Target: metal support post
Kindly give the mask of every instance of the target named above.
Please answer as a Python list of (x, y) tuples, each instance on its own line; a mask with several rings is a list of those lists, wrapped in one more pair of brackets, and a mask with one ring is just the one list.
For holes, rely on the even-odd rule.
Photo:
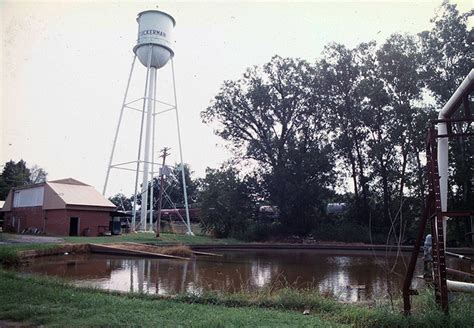
[(154, 160), (155, 156), (155, 141), (156, 135), (155, 131), (156, 119), (156, 92), (157, 78), (157, 74), (155, 74), (155, 80), (154, 82), (155, 86), (153, 96), (153, 112), (152, 135), (152, 147), (151, 154), (152, 158), (151, 160), (152, 164), (151, 169), (151, 182), (150, 199), (151, 203), (150, 206), (150, 210), (149, 231), (151, 232), (153, 231), (154, 199), (154, 173), (155, 164)]
[(186, 217), (187, 227), (187, 235), (194, 235), (191, 229), (188, 201), (187, 192), (187, 188), (185, 178), (184, 165), (183, 161), (182, 146), (181, 140), (179, 120), (177, 100), (176, 89), (175, 76), (174, 65), (174, 61), (172, 57), (171, 60), (172, 74), (174, 95), (175, 109), (176, 120), (178, 135), (178, 140), (180, 157), (182, 182), (183, 188), (183, 192)]
[(169, 154), (168, 152), (171, 148), (166, 147), (162, 149), (162, 153), (161, 157), (163, 158), (162, 167), (160, 174), (160, 184), (159, 197), (158, 212), (156, 224), (156, 237), (160, 237), (161, 227), (160, 225), (161, 223), (162, 201), (164, 189), (164, 172), (165, 168), (166, 158)]
[(138, 150), (137, 161), (136, 173), (135, 180), (134, 202), (132, 210), (132, 231), (135, 231), (136, 225), (136, 210), (137, 202), (138, 184), (138, 180), (140, 168), (141, 146), (142, 145), (143, 129), (145, 113), (146, 100), (149, 78), (152, 54), (152, 47), (150, 44), (149, 49), (147, 67), (147, 71), (146, 78), (144, 95), (143, 100), (143, 109), (142, 113), (140, 130)]
[(129, 89), (132, 76), (135, 62), (136, 60), (136, 55), (134, 55), (127, 83), (125, 92), (121, 109), (117, 126), (114, 137), (111, 154), (109, 159), (109, 163), (107, 171), (102, 194), (105, 196), (107, 186), (108, 182), (113, 159), (117, 140), (123, 116), (123, 113), (126, 106), (126, 101), (128, 94)]
[(146, 121), (145, 141), (144, 156), (144, 170), (142, 184), (142, 196), (141, 225), (140, 230), (146, 231), (147, 218), (148, 210), (148, 195), (149, 183), (148, 185), (149, 174), (150, 146), (152, 125), (153, 100), (152, 98), (154, 91), (155, 86), (154, 81), (155, 83), (156, 68), (151, 66), (150, 71), (148, 90), (146, 100), (147, 104)]

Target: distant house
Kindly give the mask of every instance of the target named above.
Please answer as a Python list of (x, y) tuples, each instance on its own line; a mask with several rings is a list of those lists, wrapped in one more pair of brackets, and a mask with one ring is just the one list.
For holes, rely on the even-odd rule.
[(19, 233), (27, 231), (34, 232), (40, 232), (51, 235), (67, 235), (74, 236), (83, 235), (96, 236), (108, 229), (112, 213), (116, 210), (116, 206), (104, 197), (93, 187), (72, 178), (64, 179), (11, 189), (6, 199), (3, 207), (0, 211), (4, 213), (4, 230)]

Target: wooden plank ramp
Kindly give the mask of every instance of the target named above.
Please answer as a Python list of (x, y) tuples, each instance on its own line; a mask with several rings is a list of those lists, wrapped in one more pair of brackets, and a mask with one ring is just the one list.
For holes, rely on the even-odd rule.
[(164, 258), (184, 260), (189, 260), (189, 258), (172, 255), (156, 253), (143, 251), (129, 249), (125, 246), (114, 245), (96, 244), (89, 244), (91, 253), (97, 253), (119, 255), (125, 255), (145, 257), (160, 258)]
[[(189, 245), (190, 248), (192, 253), (199, 256), (210, 256), (223, 257), (223, 255), (221, 254), (212, 253), (208, 252), (196, 251), (192, 249), (192, 245)], [(141, 246), (155, 247), (161, 247), (159, 246), (160, 245), (143, 244), (132, 242), (124, 242), (124, 244), (136, 245)], [(178, 246), (180, 245), (163, 245), (162, 247), (169, 247)]]
[(198, 255), (205, 256), (214, 256), (221, 257), (225, 256), (223, 254), (219, 254), (206, 252), (196, 251), (192, 250), (192, 251), (194, 254), (200, 256)]

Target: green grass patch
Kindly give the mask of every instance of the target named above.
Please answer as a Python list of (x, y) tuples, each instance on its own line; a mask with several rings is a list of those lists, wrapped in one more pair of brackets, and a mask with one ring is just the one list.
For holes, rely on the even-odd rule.
[(313, 316), (304, 316), (299, 313), (281, 310), (263, 309), (253, 307), (237, 308), (220, 305), (192, 304), (180, 301), (159, 299), (150, 296), (133, 294), (126, 296), (102, 292), (97, 290), (71, 287), (62, 283), (43, 278), (29, 278), (19, 277), (10, 272), (0, 271), (0, 319), (23, 322), (51, 327), (82, 327), (86, 326), (115, 327), (121, 326), (160, 327), (258, 327), (341, 327), (342, 325)]
[[(393, 307), (386, 302), (377, 302), (370, 306), (361, 306), (339, 303), (320, 295), (313, 290), (296, 290), (289, 288), (251, 292), (230, 293), (208, 292), (201, 295), (181, 295), (171, 299), (145, 294), (123, 294), (103, 291), (96, 289), (72, 287), (62, 280), (40, 277), (22, 277), (10, 272), (0, 270), (0, 319), (52, 326), (117, 326), (204, 327), (337, 327), (341, 326), (362, 327), (471, 327), (474, 320), (474, 299), (472, 295), (457, 294), (450, 306), (450, 316), (445, 316), (434, 302), (432, 291), (428, 289), (422, 291), (420, 295), (413, 298), (413, 316), (405, 317), (401, 312), (401, 301), (396, 301)], [(306, 309), (310, 309), (310, 315), (304, 316), (301, 312)]]
[(206, 292), (201, 295), (182, 295), (177, 298), (184, 302), (217, 305), (266, 308), (290, 310), (301, 312), (307, 309), (313, 314), (324, 320), (345, 324), (355, 327), (460, 327), (471, 327), (474, 320), (474, 296), (467, 294), (457, 294), (454, 301), (450, 305), (450, 316), (445, 316), (434, 301), (433, 291), (428, 288), (422, 290), (420, 295), (413, 298), (413, 315), (407, 317), (402, 314), (403, 305), (400, 299), (395, 300), (393, 306), (387, 301), (374, 302), (370, 305), (344, 304), (322, 296), (316, 291), (311, 289), (303, 290), (297, 290), (290, 288), (270, 289), (255, 292), (249, 292), (243, 291), (238, 293)]
[(86, 237), (62, 237), (68, 243), (107, 243), (130, 242), (154, 244), (172, 243), (189, 244), (187, 245), (198, 244), (233, 244), (242, 242), (238, 240), (229, 238), (225, 239), (219, 239), (201, 235), (192, 236), (166, 233), (162, 233), (159, 238), (156, 238), (154, 233), (132, 233), (116, 236)]
[(57, 244), (41, 244), (34, 243), (30, 244), (8, 244), (0, 245), (0, 264), (7, 265), (15, 265), (19, 263), (21, 259), (20, 258), (19, 252), (27, 250), (46, 249), (53, 248), (59, 245)]

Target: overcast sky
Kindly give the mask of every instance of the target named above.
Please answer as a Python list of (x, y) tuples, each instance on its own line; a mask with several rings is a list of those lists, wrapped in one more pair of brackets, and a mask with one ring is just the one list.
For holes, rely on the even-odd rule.
[[(1, 162), (24, 159), (31, 165), (35, 164), (47, 169), (49, 180), (72, 177), (92, 185), (101, 191), (132, 59), (137, 30), (136, 16), (140, 11), (157, 8), (158, 2), (99, 2), (89, 3), (77, 1), (45, 2), (1, 1), (1, 75), (0, 156)], [(303, 3), (283, 2), (169, 2), (161, 1), (158, 9), (168, 12), (176, 19), (175, 38), (175, 62), (178, 103), (181, 122), (184, 159), (195, 172), (195, 176), (203, 176), (206, 167), (217, 167), (230, 156), (220, 139), (213, 134), (212, 128), (201, 123), (200, 112), (206, 108), (225, 80), (239, 78), (248, 66), (265, 64), (274, 55), (297, 57), (313, 62), (319, 57), (325, 44), (334, 41), (352, 47), (369, 40), (381, 42), (394, 32), (416, 33), (431, 28), (430, 21), (442, 1), (312, 2)], [(139, 114), (129, 110), (126, 114), (119, 139), (116, 162), (135, 160), (138, 140)], [(171, 112), (157, 116), (156, 148), (171, 147), (170, 163), (178, 161), (175, 121)], [(111, 177), (108, 194), (133, 191), (134, 175), (116, 170)], [(172, 101), (171, 72), (168, 65), (158, 71), (158, 99)], [(143, 96), (145, 68), (137, 63), (132, 83), (129, 101)], [(469, 1), (458, 1), (460, 11), (467, 11), (473, 4)]]

